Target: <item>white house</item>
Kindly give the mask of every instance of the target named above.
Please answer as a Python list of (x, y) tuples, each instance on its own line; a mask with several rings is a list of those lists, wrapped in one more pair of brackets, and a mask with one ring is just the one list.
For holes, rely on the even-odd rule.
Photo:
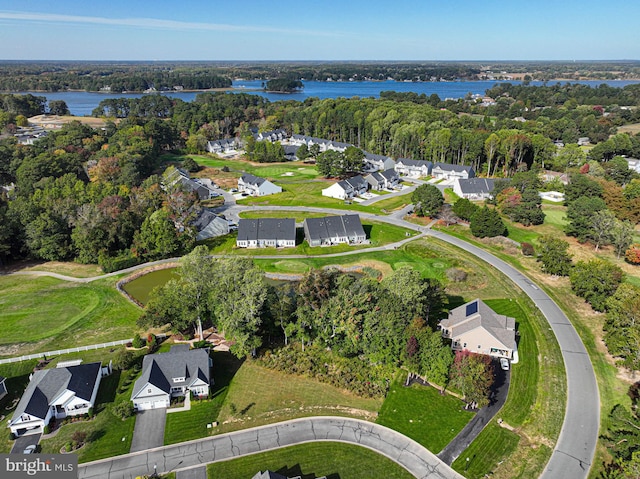
[(432, 169), (433, 165), (430, 161), (406, 159), (407, 158), (401, 158), (397, 160), (394, 169), (399, 175), (413, 178), (417, 178), (429, 176), (432, 174)]
[(475, 177), (475, 172), (471, 166), (457, 165), (439, 162), (438, 162), (433, 165), (432, 172), (432, 176), (438, 179), (446, 179), (444, 180), (459, 178), (466, 179)]
[(379, 190), (395, 188), (398, 184), (399, 180), (399, 175), (394, 169), (390, 169), (380, 172), (375, 171), (364, 177), (370, 186), (373, 190)]
[(208, 141), (206, 148), (208, 152), (216, 154), (224, 153), (228, 153), (235, 152), (240, 146), (240, 140), (233, 138), (226, 138), (212, 141)]
[(322, 195), (325, 196), (345, 200), (350, 199), (363, 194), (368, 190), (369, 184), (361, 175), (358, 175), (338, 182), (329, 187), (322, 190)]
[(384, 155), (380, 155), (374, 154), (364, 151), (365, 158), (364, 159), (364, 171), (370, 172), (377, 171), (382, 171), (395, 168), (396, 162), (392, 158)]
[(291, 218), (261, 218), (259, 219), (240, 219), (238, 223), (238, 231), (236, 243), (237, 247), (247, 248), (266, 247), (295, 247), (296, 235), (296, 230), (295, 219)]
[(515, 319), (496, 313), (479, 298), (450, 311), (448, 317), (440, 322), (440, 326), (443, 337), (453, 340), (451, 346), (454, 351), (467, 350), (474, 353), (509, 359), (514, 363), (518, 361), (516, 340)]
[(453, 185), (453, 190), (459, 197), (471, 200), (482, 200), (491, 198), (494, 187), (494, 180), (490, 178), (470, 178), (468, 179), (456, 178)]
[(85, 414), (94, 406), (101, 379), (101, 362), (92, 363), (34, 371), (29, 383), (13, 414), (8, 426), (15, 436), (20, 436), (28, 432), (43, 432), (44, 427), (48, 425), (52, 418), (60, 419), (70, 416)]
[(173, 345), (169, 352), (144, 356), (141, 376), (134, 384), (131, 399), (136, 410), (144, 410), (169, 407), (171, 398), (185, 395), (190, 393), (198, 397), (208, 396), (210, 386), (212, 382), (210, 371), (212, 365), (208, 349), (196, 349), (190, 350), (188, 344)]
[(263, 178), (245, 173), (238, 180), (238, 189), (241, 193), (243, 192), (253, 196), (263, 196), (270, 195), (282, 192), (282, 188)]
[(351, 214), (352, 215), (333, 216), (318, 218), (308, 218), (304, 220), (304, 226), (305, 238), (310, 246), (325, 246), (342, 243), (351, 244), (360, 244), (366, 242), (366, 234), (362, 226), (359, 215)]

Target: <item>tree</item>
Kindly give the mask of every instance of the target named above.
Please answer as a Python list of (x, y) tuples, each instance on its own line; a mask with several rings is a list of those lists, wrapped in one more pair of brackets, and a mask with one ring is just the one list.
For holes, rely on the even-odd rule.
[(293, 327), (297, 305), (295, 289), (292, 285), (288, 284), (282, 287), (270, 286), (268, 292), (266, 304), (274, 325), (280, 328), (283, 334), (286, 347)]
[(51, 100), (48, 102), (49, 110), (49, 115), (56, 115), (60, 116), (71, 115), (67, 105), (65, 101), (61, 100)]
[(69, 259), (72, 255), (72, 251), (71, 230), (68, 224), (64, 219), (52, 212), (46, 212), (40, 214), (34, 221), (29, 223), (26, 227), (26, 243), (32, 254), (36, 257), (51, 261), (57, 261)]
[(348, 146), (343, 153), (343, 162), (342, 169), (346, 172), (360, 172), (362, 169), (365, 156), (362, 150), (354, 146)]
[(440, 284), (435, 280), (423, 278), (419, 272), (410, 266), (405, 266), (394, 271), (382, 280), (381, 286), (389, 293), (401, 304), (406, 315), (410, 320), (417, 316), (428, 322), (431, 312), (438, 313), (442, 307), (444, 302), (444, 294)]
[(600, 246), (609, 244), (612, 230), (617, 221), (614, 214), (609, 209), (605, 209), (600, 211), (596, 211), (593, 215), (591, 222), (591, 230), (588, 236), (595, 244), (595, 250), (598, 251)]
[(632, 223), (628, 221), (622, 221), (616, 220), (611, 230), (609, 239), (615, 250), (618, 260), (626, 249), (627, 250), (633, 241), (634, 227)]
[(565, 201), (567, 205), (569, 205), (580, 197), (602, 197), (603, 189), (601, 185), (589, 176), (585, 174), (577, 174), (575, 173), (570, 175), (569, 183), (565, 187)]
[(541, 199), (536, 188), (527, 188), (523, 191), (520, 203), (515, 208), (513, 215), (514, 220), (526, 226), (542, 224), (544, 222), (545, 214), (541, 208)]
[(572, 267), (571, 255), (567, 251), (570, 243), (554, 236), (546, 235), (538, 238), (538, 259), (542, 264), (543, 271), (549, 274), (561, 276), (568, 276)]
[(414, 211), (419, 216), (424, 216), (435, 217), (444, 203), (444, 199), (442, 194), (438, 188), (434, 185), (424, 184), (417, 187), (412, 194), (411, 200), (414, 205)]
[(572, 288), (575, 294), (585, 299), (592, 307), (595, 311), (606, 311), (607, 307), (607, 299), (615, 293), (618, 287), (624, 278), (624, 274), (619, 267), (609, 262), (598, 259), (593, 259), (587, 262), (581, 260), (576, 264), (569, 276)]
[(574, 236), (581, 242), (587, 241), (593, 233), (593, 219), (592, 217), (595, 213), (606, 209), (606, 203), (599, 197), (587, 197), (583, 196), (578, 198), (569, 204), (566, 214), (568, 222), (565, 227), (565, 233), (569, 236)]
[(306, 144), (302, 144), (297, 150), (296, 152), (296, 156), (299, 160), (303, 161), (310, 157), (310, 153), (308, 147)]
[(135, 235), (133, 248), (136, 254), (148, 260), (170, 257), (179, 253), (188, 247), (193, 240), (187, 234), (178, 232), (169, 216), (169, 212), (164, 208), (153, 213), (145, 219), (139, 231)]
[(204, 339), (202, 327), (202, 320), (205, 318), (210, 318), (210, 307), (209, 294), (213, 287), (215, 265), (207, 246), (201, 245), (195, 247), (192, 251), (181, 259), (180, 274), (181, 279), (186, 288), (190, 290), (190, 295), (194, 300), (191, 306), (195, 311), (196, 315), (197, 335), (201, 341)]
[(288, 78), (277, 78), (275, 79), (271, 79), (266, 82), (265, 90), (269, 91), (273, 91), (290, 93), (303, 88), (304, 87), (303, 83), (299, 80), (292, 79)]
[(605, 335), (604, 339), (610, 354), (621, 359), (622, 365), (633, 370), (640, 370), (640, 288), (631, 284), (623, 283), (618, 288), (613, 296), (609, 297), (606, 302), (607, 314), (604, 327)]
[(440, 331), (427, 328), (424, 334), (419, 337), (421, 339), (419, 348), (420, 356), (420, 373), (427, 378), (427, 380), (441, 386), (443, 391), (447, 383), (451, 366), (454, 360), (454, 356), (449, 345), (444, 342)]
[(466, 403), (473, 408), (481, 408), (485, 406), (489, 403), (489, 394), (491, 386), (493, 382), (493, 367), (489, 356), (472, 353), (466, 350), (461, 351), (457, 351), (450, 372), (450, 386), (457, 389), (461, 392)]
[(471, 218), (470, 224), (470, 228), (473, 235), (480, 238), (489, 237), (493, 237), (503, 235), (507, 235), (508, 231), (497, 210), (484, 206), (476, 211)]
[(453, 211), (461, 220), (469, 221), (471, 217), (479, 207), (466, 198), (460, 198), (454, 203), (453, 207)]

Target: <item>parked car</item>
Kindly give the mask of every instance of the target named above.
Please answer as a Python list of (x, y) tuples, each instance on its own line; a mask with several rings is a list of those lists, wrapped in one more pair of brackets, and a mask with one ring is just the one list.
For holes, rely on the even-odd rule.
[(505, 358), (500, 358), (500, 363), (502, 370), (506, 370), (505, 371), (509, 370), (510, 367), (509, 360)]
[(37, 446), (38, 445), (29, 445), (24, 449), (23, 454), (31, 454), (35, 453)]

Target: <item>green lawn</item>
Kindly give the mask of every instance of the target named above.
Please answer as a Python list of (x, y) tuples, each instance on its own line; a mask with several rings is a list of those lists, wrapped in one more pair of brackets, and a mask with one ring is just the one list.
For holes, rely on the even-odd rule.
[(473, 416), (472, 412), (464, 410), (462, 401), (452, 396), (440, 394), (436, 388), (422, 386), (415, 384), (409, 387), (404, 387), (405, 372), (403, 372), (392, 385), (379, 413), (378, 423), (400, 432), (413, 439), (431, 451), (437, 454), (457, 435)]
[(73, 346), (103, 342), (130, 337), (132, 331), (136, 328), (135, 322), (140, 313), (139, 309), (127, 301), (114, 287), (114, 280), (102, 280), (87, 284), (78, 284), (47, 277), (35, 277), (5, 276), (0, 278), (0, 330), (4, 333), (0, 336), (0, 356), (5, 351), (1, 346), (20, 343), (20, 352), (24, 354)]
[(207, 466), (207, 474), (210, 479), (248, 479), (260, 471), (270, 470), (291, 477), (300, 476), (304, 479), (313, 479), (324, 476), (330, 479), (368, 479), (372, 478), (409, 479), (413, 477), (410, 473), (387, 458), (363, 447), (349, 444), (330, 442), (317, 442), (283, 448), (273, 451), (256, 454), (232, 460), (215, 463)]
[(13, 441), (10, 438), (10, 431), (7, 426), (15, 407), (14, 400), (20, 398), (26, 387), (29, 381), (29, 377), (37, 363), (37, 360), (19, 362), (0, 365), (0, 375), (6, 378), (5, 384), (8, 394), (0, 400), (0, 417), (5, 416), (0, 422), (0, 453), (9, 453), (13, 445)]

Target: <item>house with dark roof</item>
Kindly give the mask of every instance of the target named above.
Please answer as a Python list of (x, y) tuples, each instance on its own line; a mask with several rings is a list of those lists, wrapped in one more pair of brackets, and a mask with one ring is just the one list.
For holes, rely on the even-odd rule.
[(482, 200), (492, 198), (492, 194), (494, 187), (494, 179), (488, 178), (470, 178), (468, 179), (456, 178), (453, 186), (453, 190), (459, 197), (471, 200)]
[(298, 160), (297, 153), (300, 146), (294, 145), (283, 145), (284, 155), (285, 159), (289, 161), (296, 161)]
[(7, 394), (6, 383), (5, 385), (6, 378), (2, 376), (0, 376), (0, 399), (1, 399)]
[(137, 411), (169, 407), (171, 398), (185, 395), (190, 393), (198, 397), (208, 396), (210, 386), (213, 382), (210, 373), (212, 365), (208, 349), (190, 349), (188, 344), (173, 345), (169, 352), (149, 355), (144, 356), (141, 376), (136, 381), (133, 388), (131, 399)]
[(357, 196), (359, 196), (367, 192), (369, 184), (361, 175), (358, 175), (338, 182), (329, 187), (322, 190), (322, 195), (325, 196), (344, 200), (351, 199)]
[(216, 154), (225, 153), (229, 153), (234, 152), (241, 147), (240, 140), (236, 138), (226, 138), (207, 142), (206, 149), (208, 152)]
[(197, 233), (196, 238), (197, 241), (203, 241), (203, 240), (228, 234), (230, 229), (228, 220), (225, 219), (206, 208), (201, 208), (197, 217), (192, 223), (195, 228)]
[(450, 311), (448, 317), (440, 322), (440, 326), (443, 337), (453, 340), (451, 346), (454, 351), (467, 350), (471, 352), (501, 358), (505, 358), (518, 362), (518, 357), (516, 341), (516, 328), (515, 319), (504, 315), (500, 315), (496, 313), (480, 299), (476, 299)]
[(245, 173), (238, 180), (238, 191), (242, 193), (246, 193), (252, 196), (264, 196), (282, 192), (282, 188), (269, 181), (264, 178)]
[(94, 406), (101, 379), (101, 362), (90, 363), (35, 371), (32, 375), (29, 383), (13, 414), (8, 426), (15, 436), (20, 436), (28, 432), (42, 432), (53, 418), (60, 419), (70, 416), (85, 414)]
[(396, 162), (392, 158), (384, 155), (379, 155), (363, 151), (365, 156), (364, 161), (364, 171), (370, 172), (377, 171), (382, 171), (395, 168)]
[(414, 178), (424, 177), (432, 175), (432, 162), (423, 160), (414, 160), (405, 158), (401, 158), (396, 161), (394, 169), (399, 175)]
[(391, 189), (397, 187), (399, 180), (399, 176), (397, 172), (393, 169), (390, 169), (380, 172), (375, 171), (364, 177), (372, 189), (375, 190)]
[(459, 178), (466, 179), (475, 177), (475, 170), (470, 166), (449, 164), (441, 162), (438, 162), (433, 165), (431, 175), (438, 179), (444, 179), (446, 180)]
[(274, 142), (286, 140), (289, 136), (285, 129), (277, 129), (275, 130), (267, 131), (256, 134), (255, 137), (257, 141), (267, 141)]
[(296, 233), (295, 219), (291, 218), (262, 218), (258, 219), (240, 219), (238, 223), (238, 230), (236, 243), (236, 247), (247, 248), (272, 247), (295, 247)]
[(361, 244), (367, 241), (366, 234), (362, 226), (359, 215), (351, 214), (352, 215), (332, 216), (317, 218), (308, 218), (304, 220), (304, 228), (305, 238), (310, 246), (328, 246), (342, 243), (351, 244)]
[(215, 186), (211, 180), (207, 179), (191, 179), (189, 174), (186, 170), (179, 168), (173, 168), (173, 170), (168, 170), (163, 179), (163, 183), (165, 190), (176, 185), (180, 185), (183, 190), (188, 191), (195, 192), (200, 200), (208, 200), (220, 195), (214, 190)]

